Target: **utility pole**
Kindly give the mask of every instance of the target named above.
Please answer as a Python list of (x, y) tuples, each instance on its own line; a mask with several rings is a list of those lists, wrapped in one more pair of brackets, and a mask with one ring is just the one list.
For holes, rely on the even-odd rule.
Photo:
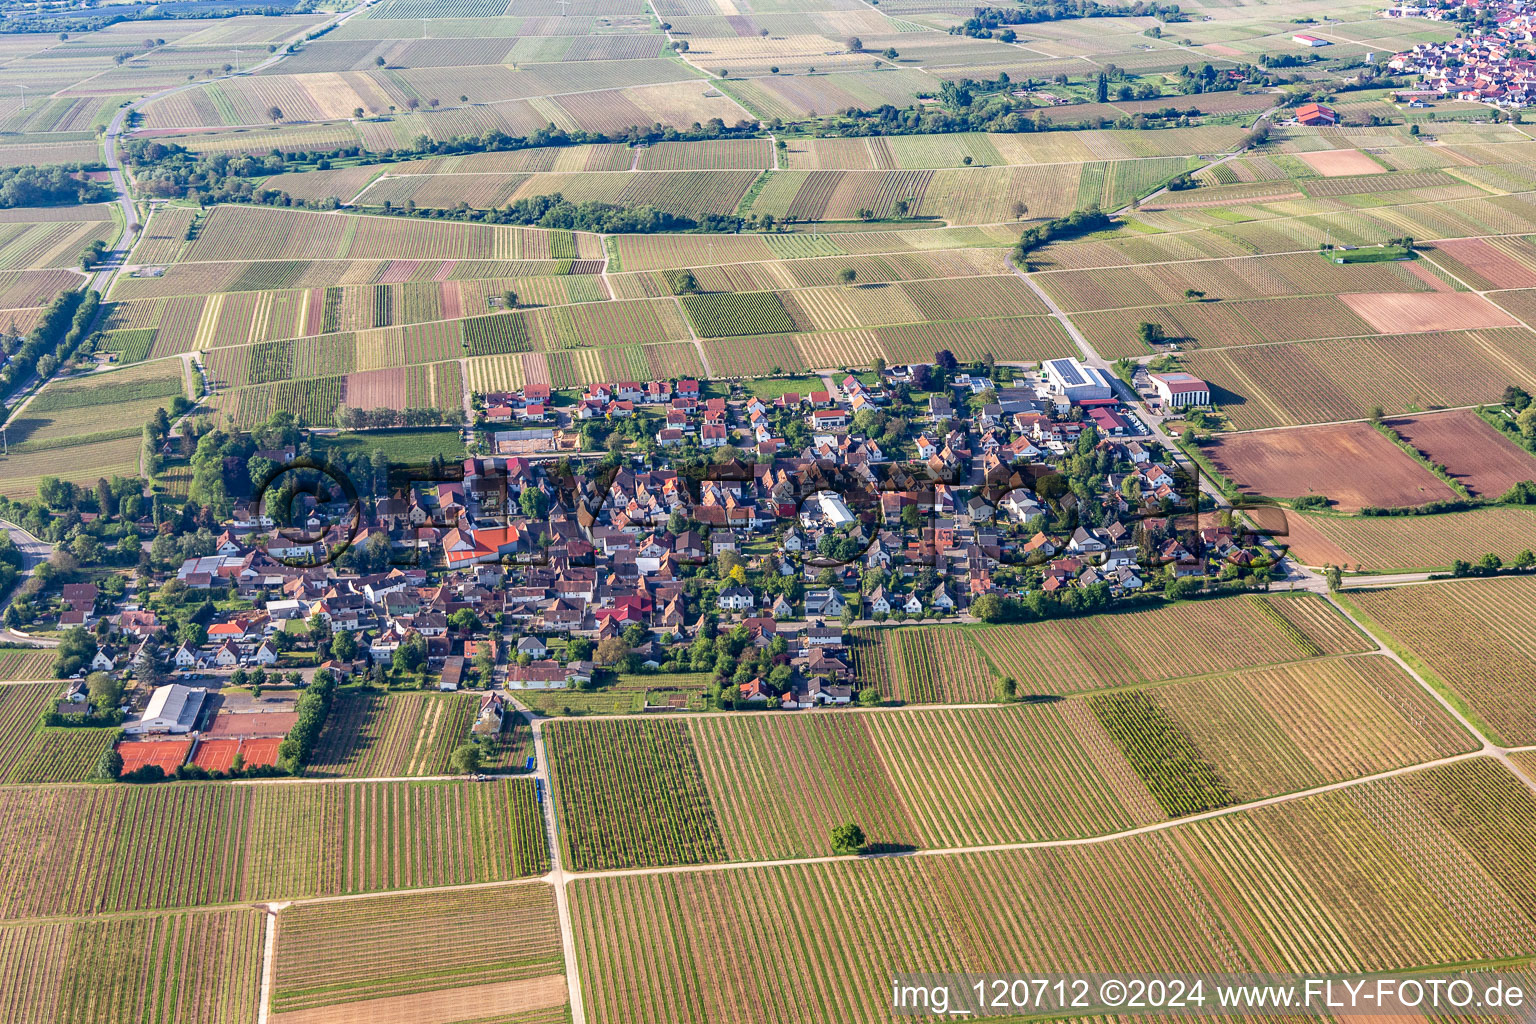
[(566, 17), (569, 0), (557, 0), (561, 5), (561, 16), (562, 18)]
[(235, 57), (236, 74), (240, 74), (242, 72), (241, 63), (241, 51), (237, 48), (232, 51)]
[(21, 84), (19, 87), (21, 95), (21, 109), (23, 112), (26, 110), (25, 85)]

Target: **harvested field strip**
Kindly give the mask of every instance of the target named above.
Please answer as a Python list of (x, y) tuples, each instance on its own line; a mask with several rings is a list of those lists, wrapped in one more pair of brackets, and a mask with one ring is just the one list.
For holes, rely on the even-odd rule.
[(1455, 412), (1393, 420), (1388, 425), (1430, 461), (1444, 466), (1450, 475), (1480, 497), (1498, 499), (1518, 482), (1536, 480), (1536, 458), (1470, 411)]
[[(968, 630), (971, 640), (999, 674), (1015, 677), (1021, 694), (1059, 694), (1295, 661), (1307, 656), (1314, 647), (1330, 654), (1369, 650), (1371, 645), (1340, 616), (1333, 612), (1314, 617), (1305, 605), (1279, 605), (1293, 629), (1282, 628), (1258, 603), (1282, 599), (1277, 595), (1266, 598), (1246, 597), (1170, 604), (1120, 613)], [(1186, 645), (1190, 636), (1207, 638), (1195, 652)], [(1294, 636), (1299, 629), (1309, 644), (1303, 649)], [(1319, 599), (1297, 596), (1295, 600), (1323, 604)]]
[(1498, 327), (1515, 325), (1515, 319), (1482, 297), (1469, 293), (1396, 293), (1392, 294), (1356, 294), (1343, 296), (1342, 301), (1379, 333), (1388, 334)]
[[(1529, 389), (1536, 388), (1536, 377), (1528, 368), (1536, 359), (1536, 337), (1522, 327), (1311, 342), (1188, 353), (1185, 369), (1213, 384), (1213, 396), (1236, 430), (1362, 419), (1377, 404), (1393, 415), (1409, 411), (1470, 406), (1495, 400), (1512, 380)], [(1354, 369), (1347, 377), (1334, 372), (1343, 359)]]
[(1506, 506), (1476, 509), (1453, 514), (1405, 517), (1353, 517), (1317, 516), (1288, 513), (1288, 536), (1284, 539), (1301, 563), (1312, 566), (1334, 564), (1376, 572), (1387, 570), (1448, 569), (1457, 559), (1474, 563), (1487, 553), (1495, 553), (1507, 564), (1529, 547), (1536, 527), (1536, 509)]
[(1213, 466), (1247, 494), (1285, 499), (1316, 495), (1326, 496), (1339, 511), (1354, 512), (1365, 506), (1402, 507), (1456, 499), (1455, 492), (1368, 423), (1348, 423), (1220, 435), (1202, 449)]
[[(290, 906), (278, 914), (278, 938), (273, 966), (272, 1011), (279, 1013), (564, 973), (552, 888), (540, 882), (488, 890), (397, 896), (361, 901)], [(445, 942), (464, 946), (449, 965), (431, 964)]]

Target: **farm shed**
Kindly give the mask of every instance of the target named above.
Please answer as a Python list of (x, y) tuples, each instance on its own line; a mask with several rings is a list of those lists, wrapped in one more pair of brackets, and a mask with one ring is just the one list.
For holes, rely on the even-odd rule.
[(140, 720), (124, 725), (124, 732), (132, 734), (157, 733), (187, 733), (193, 729), (201, 712), (208, 690), (203, 687), (190, 687), (180, 684), (172, 684), (156, 688)]

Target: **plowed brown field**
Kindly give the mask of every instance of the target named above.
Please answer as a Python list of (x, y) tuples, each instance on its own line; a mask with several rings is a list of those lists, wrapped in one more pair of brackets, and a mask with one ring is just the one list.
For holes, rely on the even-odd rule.
[(1297, 154), (1300, 159), (1325, 177), (1351, 176), (1384, 173), (1385, 168), (1366, 154), (1356, 149), (1343, 149)]
[(1338, 297), (1353, 311), (1382, 334), (1394, 334), (1486, 328), (1515, 325), (1517, 321), (1507, 313), (1478, 295), (1461, 292), (1446, 293), (1381, 293), (1347, 294)]
[(1396, 507), (1456, 498), (1455, 492), (1367, 423), (1350, 423), (1223, 435), (1204, 451), (1216, 467), (1248, 493), (1287, 499), (1318, 493), (1330, 497), (1339, 511), (1356, 511), (1363, 506)]
[(1464, 280), (1467, 285), (1482, 290), (1536, 287), (1536, 272), (1484, 239), (1458, 239), (1434, 243), (1429, 254), (1430, 259)]
[(1432, 461), (1440, 464), (1478, 496), (1496, 498), (1520, 481), (1536, 481), (1536, 459), (1483, 421), (1471, 410), (1458, 410), (1445, 413), (1410, 417), (1391, 421), (1390, 425), (1405, 439)]

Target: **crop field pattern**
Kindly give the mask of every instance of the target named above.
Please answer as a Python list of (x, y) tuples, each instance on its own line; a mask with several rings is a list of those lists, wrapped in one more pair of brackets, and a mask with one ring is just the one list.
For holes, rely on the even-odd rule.
[[(1050, 357), (1160, 358), (1211, 383), (1215, 415), (1188, 418), (1205, 460), (1245, 493), (1327, 508), (1286, 508), (1291, 559), (1423, 576), (1496, 553), (1508, 571), (1471, 578), (1166, 596), (1162, 572), (1096, 615), (945, 616), (847, 626), (848, 708), (722, 710), (708, 697), (720, 672), (603, 670), (593, 688), (525, 691), (500, 735), (472, 734), (484, 692), (345, 685), (297, 777), (114, 782), (97, 777), (114, 749), (128, 769), (272, 764), (288, 724), (221, 722), (190, 736), (42, 724), (63, 690), (51, 650), (0, 646), (0, 1024), (893, 1024), (890, 977), (908, 972), (1368, 974), (1506, 968), (1536, 981), (1536, 579), (1510, 563), (1536, 543), (1536, 507), (1500, 499), (1536, 473), (1506, 388), (1536, 392), (1536, 140), (1514, 111), (1435, 95), (1412, 107), (1361, 65), (1509, 24), (1498, 0), (1471, 21), (1383, 16), (1382, 5), (1203, 0), (1191, 6), (1020, 4), (1021, 21), (975, 38), (977, 7), (948, 0), (270, 0), (266, 9), (194, 0), (160, 5), (11, 4), (0, 41), (0, 170), (68, 164), (81, 193), (32, 207), (14, 185), (0, 202), (0, 364), (62, 291), (105, 286), (85, 343), (1, 410), (0, 494), (34, 502), (48, 476), (74, 482), (79, 501), (4, 513), (80, 553), (79, 531), (131, 549), (133, 526), (94, 500), (98, 476), (120, 491), (151, 463), (140, 533), (212, 488), (175, 447), (148, 457), (140, 428), (178, 396), (193, 402), (176, 436), (226, 431), (242, 454), (276, 413), (291, 414), (317, 459), (457, 462), (493, 440), (457, 421), (476, 394), (547, 385), (562, 458), (600, 470), (603, 441), (635, 433), (634, 466), (692, 471), (655, 447), (657, 406), (618, 431), (580, 419), (579, 390), (601, 382), (693, 378), (731, 402), (732, 444), (753, 444), (742, 403), (952, 354), (965, 372), (986, 364), (1009, 411)], [(1036, 589), (1038, 574), (993, 564), (1026, 530), (956, 514), (963, 554), (942, 582), (949, 594)], [(433, 574), (408, 581), (449, 610), (470, 602), (500, 647), (540, 627)], [(1007, 414), (990, 430), (971, 424), (953, 498), (966, 509), (987, 450), (1008, 462), (1020, 425)], [(909, 458), (929, 392), (893, 386), (881, 400), (887, 457)], [(450, 413), (448, 425), (335, 431), (354, 411)], [(1112, 221), (1022, 252), (1021, 234), (1092, 208)], [(769, 417), (792, 476), (805, 431), (788, 408)], [(45, 573), (30, 631), (54, 638), (59, 576)], [(1337, 108), (1342, 125), (1300, 127), (1293, 104), (1311, 95)], [(128, 231), (133, 248), (87, 272), (81, 253)], [(1067, 466), (1112, 495), (1125, 465)], [(215, 611), (261, 615), (243, 577)], [(832, 834), (852, 822), (866, 834), (865, 856), (840, 855)], [(70, 577), (134, 573), (123, 551)], [(224, 464), (229, 506), (247, 496), (236, 458)], [(692, 624), (713, 584), (683, 579)], [(297, 632), (282, 668), (307, 666), (311, 641)], [(482, 755), (475, 779), (451, 765), (466, 742)], [(1106, 527), (1116, 504), (1093, 501), (1076, 519)], [(104, 167), (117, 156), (129, 178), (126, 203)], [(774, 569), (753, 544), (749, 586)], [(899, 557), (891, 585), (905, 593), (915, 566)], [(1297, 30), (1326, 34), (1329, 46), (1300, 48)], [(623, 566), (601, 588), (640, 586)], [(1146, 1024), (1119, 1013), (1084, 1024)]]
[(960, 629), (930, 626), (912, 629), (866, 631), (863, 643), (878, 644), (880, 653), (860, 653), (861, 658), (881, 658), (880, 667), (870, 674), (869, 684), (877, 685), (882, 698), (913, 703), (976, 703), (995, 699), (994, 675)]
[(449, 773), (449, 759), (454, 749), (469, 741), (469, 730), (478, 711), (479, 698), (474, 694), (430, 695), (401, 694), (386, 696), (371, 694), (346, 694), (338, 699), (306, 772), (317, 777), (389, 777), (442, 775)]
[(559, 722), (546, 733), (555, 769), (554, 797), (561, 822), (561, 839), (571, 867), (578, 870), (717, 861), (726, 857), (718, 826), (707, 796), (696, 749), (686, 726), (679, 721), (623, 721), (616, 723)]
[[(487, 987), (499, 982), (515, 989), (525, 980), (558, 977), (560, 1001), (564, 1001), (563, 963), (552, 888), (540, 882), (488, 890), (396, 896), (364, 901), (295, 905), (278, 915), (278, 942), (274, 961), (273, 1012), (283, 1014), (366, 1001), (407, 997), (446, 989)], [(449, 966), (424, 970), (446, 944), (462, 947)]]
[[(587, 1013), (596, 1021), (630, 1020), (635, 1012), (686, 1022), (888, 1020), (890, 976), (914, 964), (937, 971), (1005, 972), (1021, 961), (1045, 971), (1145, 970), (1381, 970), (1402, 963), (1438, 963), (1530, 953), (1536, 947), (1529, 873), (1536, 864), (1536, 798), (1501, 765), (1488, 757), (1475, 759), (1168, 830), (1085, 846), (765, 867), (745, 872), (685, 872), (578, 881), (571, 887)], [(854, 972), (817, 962), (772, 983), (706, 954), (722, 944), (767, 957), (784, 935), (844, 935), (844, 954), (868, 968)], [(654, 951), (643, 981), (630, 976), (621, 990), (613, 964), (633, 948)], [(1366, 879), (1392, 879), (1391, 892), (1372, 887)]]
[(262, 913), (254, 907), (51, 923), (0, 926), (0, 1020), (8, 1022), (56, 1022), (60, 1024), (112, 1024), (123, 1021), (160, 1021), (166, 1024), (245, 1024), (256, 1017), (261, 985)]
[(1512, 745), (1536, 744), (1536, 635), (1529, 607), (1536, 590), (1536, 578), (1517, 577), (1502, 579), (1456, 581), (1421, 587), (1369, 590), (1349, 594), (1349, 599), (1414, 655), (1477, 717), (1495, 740)]
[[(504, 880), (538, 874), (547, 868), (547, 853), (531, 779), (478, 784), (464, 782), (291, 784), (234, 787), (217, 783), (154, 787), (10, 787), (0, 790), (4, 846), (0, 858), (0, 919), (151, 909)], [(57, 866), (99, 864), (100, 870), (60, 872)]]
[[(1295, 661), (1323, 655), (1367, 651), (1370, 643), (1321, 599), (1300, 595), (1250, 595), (1228, 599), (1190, 602), (1087, 618), (1050, 620), (1038, 623), (970, 629), (970, 639), (998, 673), (1016, 678), (1020, 694), (1061, 694)], [(1202, 641), (1198, 648), (1189, 647), (1195, 636)]]

